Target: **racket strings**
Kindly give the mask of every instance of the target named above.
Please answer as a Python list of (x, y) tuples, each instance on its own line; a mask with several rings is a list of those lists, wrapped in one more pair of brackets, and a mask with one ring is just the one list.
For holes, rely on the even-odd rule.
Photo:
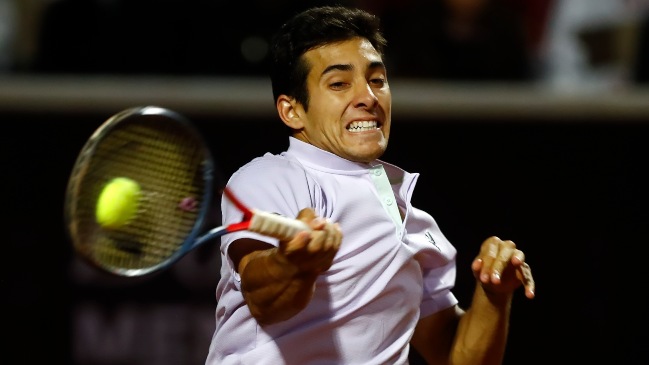
[[(119, 123), (94, 146), (94, 154), (84, 172), (76, 208), (77, 222), (76, 231), (88, 254), (97, 264), (110, 271), (123, 273), (130, 270), (146, 270), (162, 264), (179, 252), (179, 247), (185, 243), (194, 230), (199, 216), (199, 209), (181, 209), (179, 205), (184, 199), (194, 199), (197, 208), (207, 203), (202, 201), (205, 191), (205, 162), (208, 156), (197, 136), (185, 126), (174, 120), (151, 117), (130, 122), (127, 120)], [(127, 224), (117, 229), (104, 229), (96, 223), (94, 214), (96, 201), (105, 183), (117, 176), (129, 177), (140, 184), (143, 196), (140, 201), (136, 217)]]

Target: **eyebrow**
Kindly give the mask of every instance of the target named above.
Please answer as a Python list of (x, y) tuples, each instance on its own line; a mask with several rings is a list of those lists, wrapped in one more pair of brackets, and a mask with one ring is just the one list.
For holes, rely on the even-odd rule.
[[(335, 70), (344, 71), (350, 71), (354, 69), (354, 66), (351, 64), (335, 64), (329, 66), (325, 68), (321, 74), (321, 76), (326, 74)], [(369, 65), (368, 69), (373, 69), (380, 68), (385, 69), (385, 64), (381, 61), (372, 61)]]

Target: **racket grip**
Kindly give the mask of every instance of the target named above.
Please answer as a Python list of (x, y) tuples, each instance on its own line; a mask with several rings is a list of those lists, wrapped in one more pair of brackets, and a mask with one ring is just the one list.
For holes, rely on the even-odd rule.
[(277, 214), (256, 210), (253, 209), (253, 215), (248, 230), (258, 233), (274, 237), (282, 240), (291, 239), (298, 233), (305, 230), (309, 231), (312, 229), (306, 224), (300, 220), (283, 217)]

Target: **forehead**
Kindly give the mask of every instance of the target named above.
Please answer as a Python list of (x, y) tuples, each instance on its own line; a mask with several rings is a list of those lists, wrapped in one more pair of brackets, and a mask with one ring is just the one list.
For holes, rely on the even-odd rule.
[(312, 73), (318, 74), (333, 65), (348, 65), (363, 66), (378, 62), (382, 62), (381, 56), (366, 38), (351, 38), (353, 39), (327, 44), (307, 51), (304, 56), (311, 68)]

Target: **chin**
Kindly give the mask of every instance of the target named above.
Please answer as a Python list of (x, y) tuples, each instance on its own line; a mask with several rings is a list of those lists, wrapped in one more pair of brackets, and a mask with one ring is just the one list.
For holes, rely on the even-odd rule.
[(347, 148), (341, 152), (345, 152), (345, 158), (352, 161), (365, 163), (373, 161), (383, 155), (387, 147), (387, 139), (382, 136), (378, 140), (375, 135), (370, 137), (367, 135), (362, 139), (357, 138), (352, 141), (347, 141)]

